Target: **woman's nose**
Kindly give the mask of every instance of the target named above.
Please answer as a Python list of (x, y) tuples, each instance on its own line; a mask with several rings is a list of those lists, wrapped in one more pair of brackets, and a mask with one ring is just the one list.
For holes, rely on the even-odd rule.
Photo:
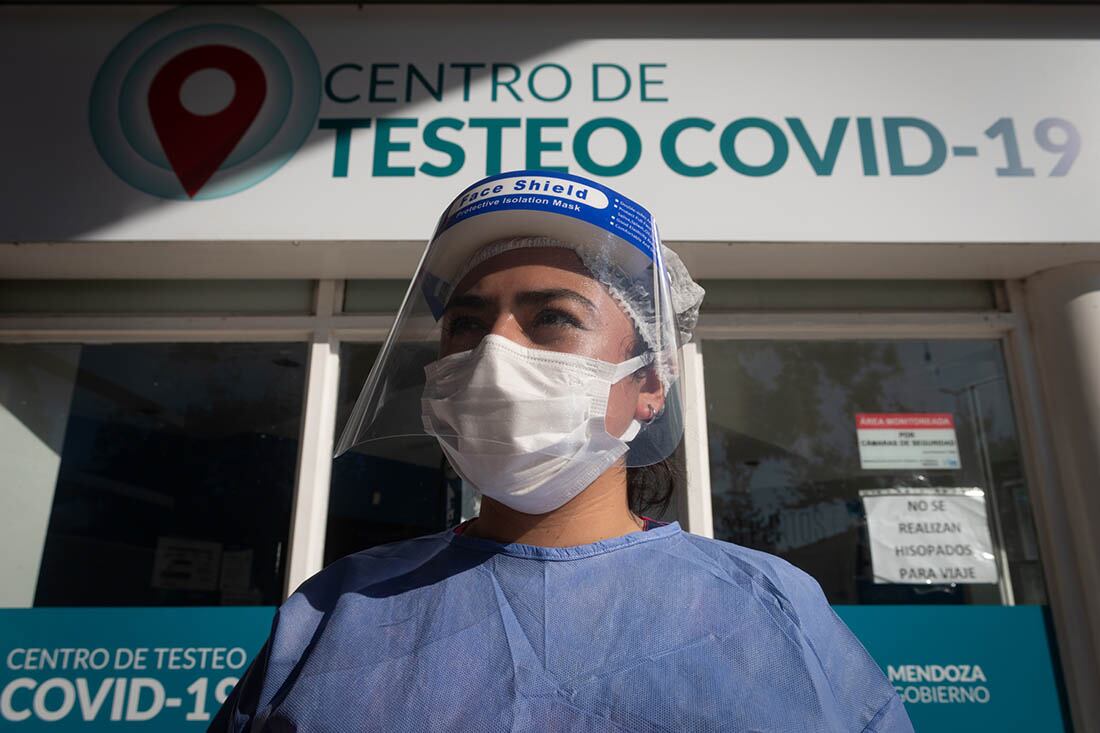
[(509, 312), (501, 312), (495, 319), (490, 333), (496, 335), (501, 336), (523, 346), (530, 346), (530, 340), (517, 319), (513, 313)]

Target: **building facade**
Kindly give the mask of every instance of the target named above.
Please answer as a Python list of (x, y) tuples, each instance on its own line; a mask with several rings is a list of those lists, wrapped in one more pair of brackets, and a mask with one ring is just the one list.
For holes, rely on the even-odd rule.
[(1092, 138), (1100, 128), (1100, 13), (1089, 7), (980, 6), (518, 5), (80, 6), (0, 8), (1, 75), (13, 105), (1, 124), (0, 246), (0, 717), (25, 729), (88, 730), (154, 720), (158, 730), (201, 730), (264, 639), (275, 607), (305, 579), (347, 552), (448, 527), (477, 511), (430, 438), (372, 444), (332, 461), (333, 445), (394, 317), (436, 218), (454, 196), (483, 175), (526, 168), (529, 191), (568, 171), (603, 180), (653, 210), (662, 234), (708, 291), (695, 340), (684, 349), (686, 487), (666, 513), (692, 531), (776, 553), (811, 573), (899, 690), (918, 730), (1100, 730), (1100, 539), (1100, 493), (1100, 154)]

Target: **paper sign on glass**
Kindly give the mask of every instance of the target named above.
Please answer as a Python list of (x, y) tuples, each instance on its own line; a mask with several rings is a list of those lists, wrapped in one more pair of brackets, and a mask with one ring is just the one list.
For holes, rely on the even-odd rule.
[(999, 575), (988, 526), (984, 491), (979, 488), (899, 488), (879, 490), (865, 490), (860, 492), (865, 511), (870, 539), (874, 582), (904, 584), (998, 583)]
[(860, 413), (855, 416), (861, 468), (866, 469), (959, 469), (961, 465), (953, 416), (949, 413)]

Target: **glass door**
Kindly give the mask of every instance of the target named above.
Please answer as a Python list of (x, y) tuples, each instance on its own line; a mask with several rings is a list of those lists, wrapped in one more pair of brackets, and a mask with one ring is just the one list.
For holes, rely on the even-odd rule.
[(906, 705), (918, 731), (1021, 729), (1062, 731), (1064, 716), (1046, 609), (1047, 596), (1001, 340), (743, 340), (703, 341), (713, 519), (715, 537), (778, 555), (815, 577), (829, 601), (883, 668)]
[(0, 344), (0, 502), (5, 551), (0, 556), (0, 607), (87, 606), (273, 606), (282, 601), (305, 376), (305, 343), (123, 343), (119, 344)]
[[(817, 577), (832, 603), (1044, 603), (1046, 597), (1009, 390), (999, 341), (710, 341), (704, 343), (715, 536), (778, 554)], [(982, 491), (994, 571), (975, 578), (991, 582), (951, 582), (917, 573), (891, 584), (875, 574), (864, 506), (875, 492), (942, 488)], [(917, 543), (927, 538), (920, 523), (905, 528)], [(932, 560), (951, 556), (916, 553), (913, 558)], [(915, 569), (929, 564), (912, 561)]]
[[(355, 447), (334, 461), (332, 469), (324, 559), (326, 565), (346, 555), (377, 545), (439, 531), (458, 522), (464, 515), (461, 482), (447, 465), (435, 438), (428, 436), (412, 436), (405, 438), (392, 438)], [(335, 431), (339, 437), (380, 348), (380, 344), (347, 342), (341, 345), (339, 390)]]

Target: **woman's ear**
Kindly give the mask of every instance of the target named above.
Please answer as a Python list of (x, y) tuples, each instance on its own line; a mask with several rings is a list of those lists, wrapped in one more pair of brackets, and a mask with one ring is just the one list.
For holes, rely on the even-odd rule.
[(636, 404), (634, 418), (640, 422), (645, 423), (652, 420), (663, 411), (665, 404), (665, 394), (664, 387), (654, 368), (650, 367), (645, 369)]

